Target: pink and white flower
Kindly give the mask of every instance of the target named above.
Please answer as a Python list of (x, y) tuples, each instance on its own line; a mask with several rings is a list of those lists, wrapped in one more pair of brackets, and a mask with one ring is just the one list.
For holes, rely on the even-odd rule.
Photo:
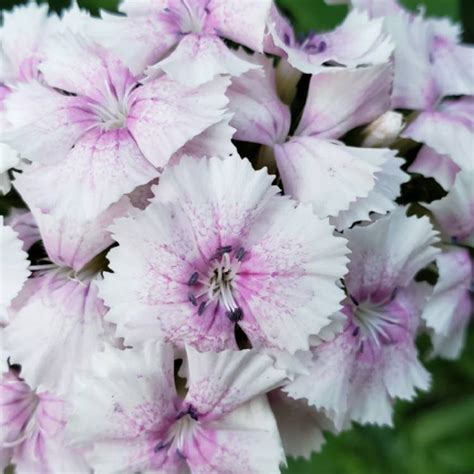
[[(393, 46), (389, 37), (383, 30), (383, 19), (371, 19), (365, 11), (354, 10), (349, 13), (342, 24), (331, 32), (311, 34), (300, 44), (297, 40), (291, 24), (274, 8), (268, 22), (271, 40), (267, 40), (267, 51), (286, 57), (291, 65), (303, 73), (312, 74), (318, 74), (327, 70), (327, 62), (333, 68), (356, 68), (360, 66), (374, 65), (387, 63), (393, 50)], [(361, 30), (365, 34), (360, 34)]]
[(372, 121), (383, 114), (388, 109), (390, 101), (391, 69), (389, 65), (381, 65), (353, 70), (329, 68), (325, 72), (312, 76), (306, 102), (301, 119), (292, 136), (288, 137), (290, 129), (290, 108), (280, 100), (276, 92), (275, 73), (270, 61), (260, 57), (261, 70), (249, 72), (239, 78), (234, 78), (227, 94), (230, 100), (229, 108), (234, 114), (231, 124), (237, 129), (234, 137), (239, 140), (263, 144), (272, 149), (285, 191), (299, 201), (311, 204), (316, 214), (323, 218), (331, 216), (337, 228), (344, 228), (359, 220), (370, 220), (369, 214), (375, 212), (383, 214), (394, 208), (393, 200), (399, 193), (400, 185), (409, 178), (400, 168), (403, 163), (392, 150), (349, 147), (336, 140), (353, 128)]
[(95, 358), (93, 371), (78, 375), (73, 401), (75, 410), (68, 428), (73, 445), (86, 447), (92, 445), (93, 449), (85, 454), (94, 469), (100, 472), (181, 472), (190, 470), (194, 473), (243, 472), (278, 473), (280, 464), (284, 463), (284, 455), (276, 423), (264, 393), (286, 382), (286, 372), (273, 368), (273, 361), (271, 357), (248, 350), (237, 352), (199, 353), (188, 347), (186, 351), (188, 373), (185, 394), (175, 388), (173, 351), (170, 346), (157, 343), (148, 344), (123, 351), (110, 349)]
[(309, 335), (317, 335), (330, 321), (328, 317), (338, 309), (342, 293), (335, 283), (345, 273), (346, 251), (343, 239), (332, 235), (332, 228), (327, 221), (316, 217), (309, 206), (299, 205), (287, 198), (279, 195), (279, 189), (272, 185), (273, 178), (265, 170), (255, 171), (247, 160), (231, 157), (226, 159), (183, 160), (177, 165), (166, 169), (154, 190), (155, 197), (144, 211), (116, 222), (112, 230), (119, 246), (110, 251), (109, 258), (113, 274), (106, 274), (101, 285), (101, 295), (111, 309), (106, 318), (118, 325), (118, 334), (130, 343), (147, 340), (152, 335), (180, 345), (189, 344), (201, 350), (220, 350), (237, 347), (235, 336), (236, 325), (242, 329), (254, 347), (275, 347), (292, 352), (307, 348)]
[(474, 266), (468, 249), (450, 248), (438, 256), (436, 261), (438, 269), (438, 280), (428, 301), (422, 313), (422, 317), (430, 331), (433, 347), (433, 355), (453, 359), (458, 358), (464, 344), (467, 328), (472, 315), (473, 304), (471, 292), (474, 279)]
[(411, 400), (415, 395), (415, 389), (427, 390), (431, 378), (418, 360), (414, 341), (426, 295), (426, 287), (412, 280), (416, 273), (434, 259), (438, 252), (433, 246), (437, 236), (427, 218), (405, 217), (405, 210), (401, 208), (367, 226), (357, 227), (345, 232), (352, 252), (348, 275), (345, 279), (348, 298), (342, 311), (347, 318), (345, 330), (333, 340), (312, 348), (313, 359), (308, 365), (309, 375), (300, 375), (284, 389), (293, 399), (305, 398), (314, 406), (328, 415), (340, 430), (349, 419), (364, 423), (391, 424), (392, 404), (396, 398)]
[(164, 76), (142, 85), (120, 61), (103, 48), (80, 35), (64, 34), (51, 40), (48, 44), (40, 68), (47, 85), (36, 82), (19, 85), (5, 100), (7, 117), (13, 128), (5, 134), (9, 144), (18, 149), (22, 156), (40, 164), (35, 172), (42, 201), (37, 203), (41, 209), (65, 215), (75, 208), (75, 213), (90, 219), (96, 216), (125, 194), (157, 177), (172, 155), (188, 141), (222, 119), (223, 109), (227, 102), (224, 93), (228, 82), (224, 79), (218, 79), (195, 89), (178, 83)]
[(64, 429), (67, 422), (67, 405), (63, 400), (51, 393), (42, 391), (38, 392), (33, 391), (25, 382), (12, 372), (2, 376), (0, 383), (0, 450), (4, 450), (15, 466), (15, 472), (22, 473), (28, 473), (51, 474), (61, 472), (86, 473), (91, 472), (82, 458), (81, 454), (66, 446), (64, 438)]
[(196, 86), (212, 80), (216, 75), (226, 75), (237, 76), (256, 67), (236, 56), (226, 45), (222, 39), (230, 40), (258, 51), (262, 51), (267, 18), (272, 0), (261, 0), (257, 2), (250, 0), (166, 0), (142, 2), (138, 4), (132, 0), (123, 2), (121, 9), (128, 15), (124, 18), (111, 15), (102, 15), (105, 19), (105, 28), (99, 34), (101, 40), (120, 55), (135, 74), (141, 74), (148, 65), (146, 73), (149, 77), (154, 77), (162, 71), (172, 78), (190, 86)]

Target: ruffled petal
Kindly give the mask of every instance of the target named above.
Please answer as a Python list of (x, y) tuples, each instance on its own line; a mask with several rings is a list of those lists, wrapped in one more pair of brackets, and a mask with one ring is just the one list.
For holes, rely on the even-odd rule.
[(243, 472), (249, 472), (259, 474), (278, 474), (285, 463), (285, 458), (276, 422), (265, 396), (261, 396), (252, 400), (215, 422), (204, 424), (191, 446), (186, 446), (185, 451), (187, 462), (193, 473), (200, 474), (223, 472), (230, 474), (239, 474)]
[(48, 10), (47, 5), (38, 5), (34, 2), (29, 4), (16, 7), (12, 11), (4, 10), (2, 14), (2, 26), (0, 31), (2, 46), (2, 53), (5, 62), (1, 68), (1, 82), (6, 81), (14, 82), (18, 80), (25, 81), (36, 78), (38, 74), (37, 67), (41, 57), (39, 50), (42, 42), (52, 32), (57, 21), (57, 16), (48, 16)]
[(173, 352), (170, 346), (148, 342), (145, 346), (123, 351), (111, 348), (95, 356), (92, 371), (77, 374), (72, 400), (74, 410), (68, 426), (69, 438), (74, 446), (94, 446), (86, 455), (93, 468), (100, 472), (133, 472), (159, 469), (156, 458), (159, 457), (154, 450), (157, 440), (176, 415), (175, 404), (177, 396), (174, 388), (173, 371)]
[(438, 99), (440, 91), (433, 74), (432, 67), (429, 60), (432, 47), (432, 28), (422, 15), (413, 15), (403, 10), (385, 18), (385, 28), (392, 38), (396, 46), (394, 53), (395, 72), (392, 99), (393, 108), (399, 108), (421, 110), (426, 109), (435, 104)]
[(468, 249), (450, 249), (438, 256), (437, 263), (439, 277), (422, 315), (428, 327), (431, 331), (431, 337), (433, 345), (433, 354), (453, 360), (459, 356), (464, 344), (467, 329), (472, 313), (472, 303), (470, 293), (470, 288), (474, 275), (474, 268)]
[(32, 213), (24, 209), (13, 208), (10, 213), (5, 219), (5, 223), (11, 227), (18, 235), (18, 236), (23, 243), (22, 248), (26, 253), (31, 248), (33, 244), (42, 239), (36, 222)]
[(140, 87), (134, 93), (133, 99), (134, 103), (130, 110), (127, 126), (141, 151), (152, 164), (157, 167), (164, 167), (172, 155), (190, 140), (201, 133), (209, 127), (221, 121), (224, 115), (224, 108), (229, 100), (224, 95), (229, 83), (228, 79), (220, 78), (196, 88), (191, 88), (173, 81), (163, 76)]
[(457, 174), (455, 182), (448, 194), (443, 198), (424, 206), (431, 211), (436, 221), (444, 235), (461, 242), (465, 242), (474, 247), (474, 170), (462, 170)]
[(348, 209), (350, 204), (360, 197), (366, 197), (375, 186), (375, 173), (380, 170), (385, 158), (386, 150), (368, 149), (348, 147), (341, 143), (312, 137), (294, 137), (284, 144), (275, 146), (275, 156), (285, 191), (300, 202), (311, 203), (316, 214), (322, 218), (338, 215), (340, 211)]
[(393, 398), (410, 399), (414, 397), (416, 388), (427, 390), (430, 380), (429, 375), (418, 360), (414, 341), (417, 325), (417, 318), (422, 309), (418, 289), (404, 289), (397, 294), (396, 298), (384, 306), (380, 306), (376, 311), (383, 317), (396, 318), (401, 330), (397, 338), (390, 343), (376, 346), (377, 352), (372, 352), (359, 342), (360, 332), (354, 331), (354, 325), (348, 325), (345, 331), (332, 341), (318, 345), (312, 349), (313, 358), (308, 367), (310, 375), (301, 375), (283, 389), (293, 398), (308, 400), (309, 404), (326, 413), (334, 423), (337, 429), (341, 429), (350, 420), (359, 422), (391, 425)]
[(454, 183), (457, 174), (460, 170), (459, 166), (446, 155), (438, 153), (433, 149), (425, 145), (420, 150), (416, 157), (415, 161), (411, 164), (408, 170), (413, 173), (418, 173), (428, 177), (434, 178), (444, 189), (449, 190)]
[(206, 5), (209, 12), (209, 20), (210, 24), (216, 31), (221, 36), (248, 47), (255, 51), (262, 52), (264, 35), (266, 28), (266, 22), (272, 4), (271, 0), (264, 0), (257, 2), (250, 0), (229, 1), (225, 0), (212, 0)]
[(188, 142), (171, 157), (170, 164), (176, 164), (182, 159), (186, 157), (198, 158), (214, 156), (225, 157), (238, 153), (235, 146), (232, 142), (236, 129), (230, 125), (232, 113), (225, 114), (222, 121), (210, 127), (200, 134)]
[(143, 2), (132, 0), (130, 8), (123, 1), (120, 6), (121, 11), (127, 10), (127, 17), (112, 14), (102, 11), (101, 16), (102, 20), (91, 33), (93, 37), (120, 58), (133, 74), (140, 75), (145, 71), (146, 67), (154, 64), (163, 58), (178, 40), (176, 36), (172, 34), (160, 20), (159, 14), (165, 6), (166, 1), (158, 2)]
[(14, 91), (7, 96), (4, 102), (6, 116), (11, 125), (2, 138), (25, 158), (42, 163), (51, 163), (58, 162), (64, 158), (76, 142), (94, 122), (94, 116), (88, 111), (84, 109), (86, 102), (82, 97), (67, 96), (36, 82), (17, 84)]
[(39, 208), (45, 213), (50, 213), (60, 218), (69, 219), (72, 209), (75, 217), (78, 221), (92, 220), (104, 213), (109, 206), (140, 185), (145, 184), (157, 177), (159, 173), (143, 156), (134, 140), (126, 129), (116, 129), (108, 131), (91, 130), (79, 140), (74, 148), (58, 164), (33, 166), (25, 169), (22, 175), (17, 177), (16, 185), (30, 206)]
[[(285, 36), (279, 37), (274, 24), (270, 24), (269, 28), (276, 46), (280, 48), (287, 54), (289, 63), (302, 72), (310, 74), (317, 74), (326, 70), (322, 63), (332, 61), (339, 65), (354, 68), (361, 66), (380, 64), (388, 61), (393, 50), (393, 46), (390, 41), (389, 36), (383, 32), (383, 19), (370, 19), (368, 13), (364, 11), (352, 10), (341, 25), (331, 32), (314, 35), (310, 36), (301, 46), (290, 46)], [(365, 31), (362, 36), (359, 31)]]
[(263, 347), (277, 348), (293, 353), (299, 350), (307, 350), (309, 338), (317, 335), (331, 323), (331, 315), (339, 309), (342, 295), (336, 283), (346, 272), (346, 251), (344, 239), (334, 236), (332, 227), (328, 225), (328, 221), (319, 219), (314, 214), (310, 206), (302, 205), (296, 206), (291, 200), (281, 203), (277, 213), (271, 208), (262, 213), (260, 219), (267, 224), (257, 226), (250, 231), (248, 238), (244, 240), (244, 247), (251, 249), (249, 258), (242, 267), (244, 273), (237, 283), (237, 289), (244, 316), (239, 324), (250, 339), (253, 347)]
[(312, 76), (309, 87), (306, 103), (301, 120), (294, 135), (312, 136), (316, 135), (321, 138), (338, 138), (355, 127), (371, 122), (389, 109), (392, 80), (392, 67), (387, 64), (352, 70), (348, 69), (336, 69), (335, 71), (322, 73)]
[(51, 261), (61, 266), (66, 266), (78, 271), (113, 243), (108, 227), (117, 218), (128, 214), (132, 207), (129, 199), (125, 196), (119, 201), (108, 208), (92, 220), (81, 219), (77, 214), (68, 213), (64, 216), (59, 217), (55, 214), (43, 213), (36, 205), (37, 189), (37, 172), (41, 173), (41, 168), (32, 173), (24, 173), (18, 177), (15, 183), (22, 197), (29, 205), (39, 229), (37, 236), (41, 235), (44, 246)]
[[(403, 159), (395, 156), (397, 152), (387, 149), (386, 158), (379, 171), (375, 172), (375, 184), (373, 188), (369, 193), (367, 197), (358, 198), (350, 204), (348, 209), (342, 211), (336, 216), (331, 218), (330, 222), (339, 230), (347, 229), (357, 222), (369, 222), (378, 215), (383, 215), (397, 207), (395, 200), (400, 194), (400, 188), (403, 183), (407, 182), (411, 177), (400, 168), (406, 163)], [(360, 158), (364, 159), (365, 155), (360, 154)]]
[(346, 283), (349, 294), (359, 302), (369, 300), (375, 303), (383, 302), (390, 298), (394, 290), (408, 285), (417, 272), (434, 260), (439, 251), (433, 245), (438, 241), (436, 233), (427, 217), (406, 216), (404, 208), (399, 208), (386, 216), (381, 218), (371, 225), (351, 228), (343, 234), (348, 238), (350, 251), (349, 273), (346, 278)]
[(434, 38), (432, 55), (433, 59), (433, 73), (437, 81), (440, 92), (442, 96), (468, 95), (474, 95), (474, 68), (467, 66), (474, 64), (474, 46), (462, 45), (457, 44), (448, 38), (439, 35)]
[(221, 75), (239, 76), (248, 71), (255, 68), (253, 64), (243, 60), (229, 49), (222, 40), (217, 37), (208, 35), (187, 34), (179, 43), (175, 50), (168, 56), (152, 67), (147, 69), (147, 75), (155, 78), (157, 71), (163, 71), (171, 78), (190, 87), (196, 87), (210, 81), (215, 77)]
[(268, 355), (260, 353), (254, 350), (228, 351), (217, 353), (207, 352), (201, 353), (191, 348), (186, 347), (188, 370), (188, 391), (185, 398), (185, 402), (193, 406), (199, 414), (200, 419), (208, 421), (215, 420), (232, 411), (251, 400), (283, 384), (288, 380), (286, 370), (274, 368), (274, 359)]
[(245, 55), (242, 51), (240, 55), (261, 65), (262, 69), (251, 71), (238, 78), (233, 78), (231, 85), (226, 93), (229, 99), (229, 108), (233, 115), (231, 123), (236, 129), (235, 139), (239, 140), (272, 146), (285, 140), (289, 132), (291, 119), (289, 107), (281, 102), (276, 91), (275, 73), (271, 61), (263, 56), (255, 56)]
[(472, 150), (474, 149), (474, 124), (472, 120), (472, 115), (471, 109), (473, 102), (469, 100), (465, 103), (464, 98), (459, 101), (449, 102), (445, 102), (439, 110), (423, 112), (404, 131), (402, 136), (413, 139), (430, 147), (440, 154), (447, 155), (462, 169), (474, 170), (474, 160), (471, 159)]
[(323, 412), (319, 412), (312, 407), (311, 408), (305, 400), (296, 400), (291, 398), (281, 390), (277, 390), (268, 394), (271, 407), (277, 421), (280, 434), (281, 434), (286, 456), (290, 456), (296, 458), (300, 457), (309, 460), (313, 452), (320, 452), (325, 441), (323, 433), (323, 430), (336, 432), (334, 425), (331, 421)]
[[(23, 306), (15, 310), (10, 323), (4, 331), (4, 342), (11, 355), (12, 362), (22, 364), (22, 376), (33, 387), (41, 386), (58, 393), (65, 393), (71, 389), (71, 383), (78, 369), (90, 369), (92, 355), (103, 347), (102, 337), (104, 332), (102, 319), (107, 310), (97, 295), (97, 289), (94, 282), (83, 282), (70, 278), (66, 270), (53, 271), (29, 280), (24, 291), (31, 294)], [(35, 351), (31, 352), (31, 347), (36, 347)]]
[[(333, 237), (331, 227), (314, 216), (309, 207), (298, 207), (290, 200), (277, 196), (278, 188), (271, 186), (272, 178), (264, 170), (254, 171), (249, 162), (238, 157), (224, 159), (182, 160), (179, 165), (167, 168), (154, 191), (156, 197), (145, 210), (131, 218), (118, 221), (114, 229), (115, 239), (121, 244), (109, 253), (113, 274), (107, 275), (101, 286), (101, 293), (111, 308), (108, 319), (118, 324), (124, 335), (135, 329), (137, 340), (148, 336), (146, 330), (159, 328), (160, 336), (180, 344), (187, 343), (201, 350), (221, 350), (235, 347), (234, 324), (226, 315), (225, 305), (214, 298), (203, 306), (190, 296), (199, 280), (190, 277), (202, 273), (200, 285), (205, 285), (210, 263), (214, 261), (216, 250), (229, 245), (232, 253), (239, 254), (241, 272), (235, 280), (235, 296), (245, 315), (239, 324), (255, 344), (275, 346), (292, 351), (306, 347), (309, 334), (315, 334), (329, 322), (328, 318), (337, 308), (342, 295), (334, 283), (344, 274), (346, 262), (344, 240)], [(288, 340), (287, 333), (295, 334), (294, 340)], [(133, 318), (128, 309), (133, 300)], [(321, 288), (315, 296), (314, 287)], [(202, 181), (210, 184), (203, 188)]]
[(75, 34), (69, 31), (51, 37), (44, 47), (44, 58), (40, 66), (41, 71), (46, 82), (52, 87), (93, 99), (100, 103), (109, 96), (111, 89), (117, 97), (122, 97), (135, 83), (135, 79), (127, 68), (116, 58), (104, 48), (95, 43), (88, 37), (79, 33)]
[(0, 299), (0, 321), (5, 318), (7, 309), (11, 302), (20, 291), (28, 277), (30, 272), (28, 270), (29, 263), (27, 254), (22, 249), (22, 241), (18, 238), (18, 234), (9, 226), (5, 225), (3, 216), (0, 216), (0, 280), (1, 284)]

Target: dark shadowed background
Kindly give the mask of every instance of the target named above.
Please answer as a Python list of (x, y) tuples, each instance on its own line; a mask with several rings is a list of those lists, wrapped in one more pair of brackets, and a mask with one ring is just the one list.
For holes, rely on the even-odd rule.
[[(314, 455), (310, 461), (290, 460), (285, 474), (472, 474), (474, 470), (474, 333), (471, 329), (466, 348), (460, 360), (452, 362), (438, 360), (425, 362), (433, 377), (433, 386), (430, 392), (419, 396), (414, 403), (400, 403), (396, 404), (395, 429), (354, 426), (353, 430), (336, 437), (329, 435), (322, 453)], [(317, 31), (333, 27), (341, 21), (347, 10), (345, 6), (329, 7), (321, 0), (279, 0), (278, 3), (293, 20), (296, 27), (300, 32)], [(474, 0), (402, 0), (406, 6), (413, 9), (422, 4), (430, 16), (447, 16), (463, 24), (465, 41), (474, 42)], [(79, 5), (96, 14), (100, 9), (116, 10), (117, 0), (78, 0)], [(68, 0), (49, 0), (50, 9), (58, 11), (70, 4)], [(0, 8), (5, 9), (26, 1), (0, 0)], [(422, 341), (421, 348), (427, 349), (428, 341)]]

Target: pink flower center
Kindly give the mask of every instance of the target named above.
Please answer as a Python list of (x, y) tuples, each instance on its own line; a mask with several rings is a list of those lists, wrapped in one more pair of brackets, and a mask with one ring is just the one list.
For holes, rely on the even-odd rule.
[(225, 309), (227, 317), (233, 322), (237, 322), (243, 318), (243, 312), (235, 300), (234, 293), (235, 280), (239, 272), (242, 260), (245, 258), (247, 252), (241, 247), (234, 252), (232, 246), (225, 246), (217, 248), (215, 255), (211, 259), (209, 268), (207, 274), (201, 274), (196, 271), (189, 277), (188, 284), (191, 287), (197, 287), (195, 292), (189, 292), (189, 300), (194, 306), (198, 306), (198, 314), (202, 315), (208, 305), (213, 302), (217, 302), (222, 305)]

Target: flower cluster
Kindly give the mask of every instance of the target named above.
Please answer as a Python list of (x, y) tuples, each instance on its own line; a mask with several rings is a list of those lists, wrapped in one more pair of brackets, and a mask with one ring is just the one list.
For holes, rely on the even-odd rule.
[(6, 203), (16, 203), (0, 221), (1, 298), (0, 303), (0, 469), (14, 463), (17, 473), (278, 473), (289, 455), (307, 457), (322, 447), (324, 430), (338, 434), (354, 422), (391, 425), (395, 400), (410, 400), (430, 386), (430, 376), (418, 356), (417, 336), (428, 333), (432, 344), (430, 356), (458, 357), (471, 314), (474, 232), (474, 106), (473, 47), (461, 44), (458, 25), (404, 10), (395, 0), (352, 0), (346, 19), (335, 30), (299, 38), (272, 0), (122, 0), (119, 13), (92, 17), (74, 6), (59, 18), (34, 2), (4, 13), (0, 36), (0, 185)]

